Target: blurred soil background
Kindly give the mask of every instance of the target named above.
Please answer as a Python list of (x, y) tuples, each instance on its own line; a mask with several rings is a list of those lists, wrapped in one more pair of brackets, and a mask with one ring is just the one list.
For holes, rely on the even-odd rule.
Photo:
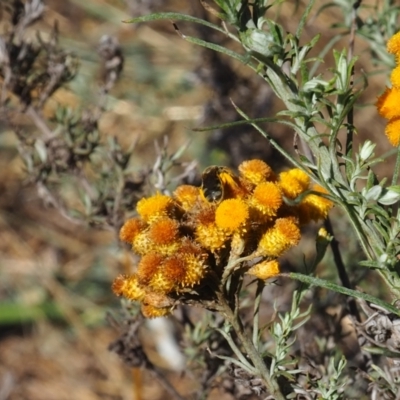
[[(120, 304), (110, 289), (113, 278), (128, 268), (127, 255), (118, 242), (117, 229), (104, 229), (68, 218), (57, 208), (45, 203), (35, 183), (29, 180), (18, 150), (19, 143), (15, 131), (36, 135), (37, 127), (23, 109), (14, 105), (0, 120), (0, 400), (93, 400), (168, 399), (168, 395), (152, 377), (127, 367), (108, 347), (121, 333), (109, 322), (108, 313), (119, 315)], [(34, 41), (37, 30), (45, 38), (49, 36), (54, 24), (58, 23), (60, 47), (79, 58), (79, 71), (74, 79), (48, 99), (43, 109), (44, 120), (51, 120), (60, 106), (82, 109), (97, 104), (102, 71), (98, 48), (101, 38), (107, 35), (118, 40), (124, 59), (123, 72), (106, 98), (106, 109), (99, 121), (99, 133), (106, 138), (116, 137), (125, 149), (135, 143), (130, 168), (141, 177), (151, 170), (157, 158), (156, 140), (162, 148), (166, 136), (168, 153), (172, 153), (190, 141), (181, 159), (187, 163), (196, 162), (196, 167), (186, 179), (198, 184), (201, 170), (212, 163), (236, 167), (244, 159), (261, 158), (277, 169), (285, 168), (283, 161), (254, 129), (245, 127), (194, 133), (191, 128), (232, 121), (239, 119), (230, 102), (230, 98), (253, 117), (273, 116), (281, 107), (263, 81), (235, 62), (185, 42), (168, 21), (134, 25), (121, 22), (152, 11), (174, 11), (202, 17), (207, 13), (195, 0), (64, 0), (45, 0), (45, 13), (28, 31)], [(361, 142), (368, 138), (378, 142), (377, 153), (389, 151), (390, 147), (383, 135), (384, 121), (379, 118), (373, 105), (376, 97), (383, 89), (387, 75), (383, 72), (372, 77), (355, 114), (356, 140)], [(320, 49), (335, 33), (331, 25), (341, 20), (340, 12), (330, 9), (317, 16), (315, 12), (306, 28), (308, 39), (321, 32)], [(150, 335), (145, 335), (149, 353), (156, 364), (165, 370), (173, 385), (185, 396), (193, 392), (193, 380), (174, 371), (169, 362), (158, 355)], [(288, 31), (295, 32), (300, 13), (307, 1), (287, 1), (269, 11), (270, 16), (278, 20)], [(224, 44), (227, 39), (202, 28), (184, 23), (177, 23), (181, 33)], [(358, 39), (355, 53), (361, 55), (355, 74), (370, 73), (377, 69), (367, 51), (367, 44)], [(347, 258), (360, 251), (353, 240), (348, 238), (348, 224), (338, 216), (335, 221), (338, 241), (347, 244)], [(293, 133), (283, 126), (266, 126), (270, 134), (289, 149), (293, 149)], [(292, 285), (272, 292), (271, 296), (291, 297)], [(0, 23), (0, 32), (6, 32), (10, 17), (3, 8)], [(393, 165), (390, 160), (377, 174), (390, 176)], [(211, 398), (229, 398), (216, 389)], [(347, 46), (346, 37), (336, 46), (340, 49)], [(170, 173), (178, 175), (183, 169), (176, 168)], [(302, 248), (299, 254), (309, 251)]]

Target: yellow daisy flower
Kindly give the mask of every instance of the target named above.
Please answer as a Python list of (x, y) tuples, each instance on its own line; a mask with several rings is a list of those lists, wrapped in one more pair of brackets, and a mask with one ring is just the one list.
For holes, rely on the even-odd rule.
[[(328, 213), (333, 206), (333, 202), (326, 198), (315, 194), (310, 194), (305, 197), (299, 206), (299, 215), (301, 224), (305, 224), (311, 221), (311, 220), (316, 221), (327, 218)], [(318, 192), (327, 194), (327, 191), (322, 187), (318, 185), (314, 185), (311, 189)]]
[(177, 253), (165, 259), (160, 266), (157, 272), (153, 276), (149, 284), (154, 291), (164, 293), (166, 294), (169, 293), (179, 286), (183, 281), (185, 277), (186, 273), (186, 264), (184, 259), (181, 254)]
[(150, 249), (164, 255), (169, 255), (176, 251), (179, 245), (179, 223), (175, 220), (168, 218), (160, 218), (153, 223), (146, 234), (148, 238), (152, 245)]
[(394, 118), (389, 121), (386, 127), (385, 132), (386, 135), (388, 139), (392, 146), (396, 147), (399, 146), (400, 142), (400, 115), (398, 118)]
[(141, 286), (138, 281), (137, 274), (126, 276), (128, 275), (119, 275), (114, 281), (112, 285), (112, 289), (114, 293), (118, 296), (123, 296), (130, 300), (138, 301), (142, 301), (145, 295), (145, 290)]
[(194, 186), (188, 185), (182, 185), (177, 187), (173, 194), (175, 199), (178, 201), (182, 208), (186, 211), (190, 210), (196, 203), (197, 202), (200, 195), (200, 188)]
[(239, 165), (238, 169), (242, 177), (254, 185), (258, 185), (262, 182), (274, 180), (277, 178), (271, 167), (263, 161), (256, 159), (245, 161)]
[(258, 254), (276, 258), (291, 247), (295, 246), (299, 243), (301, 236), (299, 226), (294, 218), (289, 217), (287, 218), (280, 218), (275, 221), (275, 225), (267, 230), (267, 232), (262, 236), (258, 246)]
[(137, 211), (140, 216), (143, 220), (147, 222), (151, 222), (161, 217), (165, 217), (170, 216), (174, 208), (174, 203), (172, 198), (168, 196), (157, 193), (156, 195), (146, 198), (141, 199), (137, 204)]
[[(391, 80), (392, 85), (398, 89), (400, 89), (400, 65), (396, 65), (398, 66), (394, 68), (391, 74), (390, 80)], [(399, 113), (400, 115), (400, 110)]]
[(227, 232), (220, 228), (214, 223), (206, 225), (197, 225), (195, 234), (197, 242), (203, 247), (213, 252), (215, 252), (224, 247), (226, 242), (230, 235)]
[(285, 196), (290, 199), (294, 199), (300, 195), (300, 194), (308, 189), (310, 182), (310, 178), (306, 173), (299, 169), (294, 168), (288, 171), (283, 172), (279, 174), (279, 185), (284, 195)]
[(258, 185), (255, 189), (249, 201), (250, 205), (258, 210), (263, 216), (270, 217), (276, 216), (278, 211), (281, 206), (283, 202), (282, 196), (281, 192), (279, 188), (275, 183), (271, 182), (263, 182)]
[(165, 257), (158, 253), (148, 253), (142, 257), (138, 265), (137, 275), (140, 284), (144, 285), (148, 285), (151, 281), (153, 277), (158, 271), (161, 265), (165, 258)]
[(280, 273), (280, 269), (279, 262), (275, 259), (273, 260), (266, 260), (261, 262), (254, 265), (248, 270), (247, 274), (252, 275), (258, 278), (258, 279), (265, 280), (278, 275)]
[(400, 89), (394, 88), (386, 88), (385, 92), (380, 96), (378, 98), (376, 105), (379, 114), (383, 117), (387, 119), (391, 119), (393, 118), (400, 117)]
[(127, 220), (121, 228), (119, 236), (122, 241), (132, 244), (133, 241), (136, 236), (145, 229), (146, 225), (143, 221), (137, 218), (134, 218)]
[(388, 40), (387, 45), (387, 50), (390, 54), (394, 54), (395, 55), (400, 56), (400, 31), (399, 31)]
[(215, 218), (216, 226), (228, 232), (228, 233), (232, 233), (238, 230), (243, 230), (247, 220), (249, 216), (249, 211), (248, 207), (246, 203), (240, 199), (228, 199), (221, 202), (218, 206), (215, 213)]

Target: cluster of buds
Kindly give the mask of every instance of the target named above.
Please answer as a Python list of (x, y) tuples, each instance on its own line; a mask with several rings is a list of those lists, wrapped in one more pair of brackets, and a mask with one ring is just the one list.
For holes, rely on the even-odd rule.
[[(311, 184), (309, 176), (299, 169), (293, 169), (276, 175), (268, 165), (260, 160), (252, 160), (241, 163), (238, 176), (228, 168), (213, 166), (206, 169), (203, 174), (201, 187), (186, 185), (179, 186), (171, 196), (158, 193), (152, 197), (144, 198), (137, 203), (138, 217), (128, 220), (120, 230), (120, 239), (132, 245), (133, 251), (141, 257), (134, 274), (118, 276), (112, 286), (116, 294), (141, 303), (143, 314), (147, 317), (165, 316), (171, 312), (177, 301), (194, 294), (210, 293), (210, 287), (223, 283), (232, 272), (247, 273), (264, 280), (280, 273), (278, 259), (285, 251), (299, 243), (301, 236), (300, 226), (309, 222), (325, 218), (333, 203), (323, 195), (327, 193), (322, 187)], [(253, 266), (247, 263), (252, 260)]]
[(391, 54), (395, 55), (396, 66), (392, 71), (390, 79), (392, 86), (391, 88), (386, 88), (385, 92), (380, 96), (378, 98), (377, 105), (377, 109), (380, 115), (388, 120), (387, 127), (386, 125), (385, 133), (390, 143), (395, 147), (399, 146), (400, 142), (400, 31), (393, 36), (389, 40), (387, 43), (387, 51)]

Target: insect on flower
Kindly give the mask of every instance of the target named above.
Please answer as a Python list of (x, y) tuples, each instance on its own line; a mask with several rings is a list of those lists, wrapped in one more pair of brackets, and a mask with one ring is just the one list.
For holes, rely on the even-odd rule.
[(202, 178), (201, 195), (206, 201), (214, 203), (219, 203), (224, 199), (233, 197), (238, 192), (243, 190), (238, 179), (229, 168), (220, 166), (210, 166), (203, 171)]

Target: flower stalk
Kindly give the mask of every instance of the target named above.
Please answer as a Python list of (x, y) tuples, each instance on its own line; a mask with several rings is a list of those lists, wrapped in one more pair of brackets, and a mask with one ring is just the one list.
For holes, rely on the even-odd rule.
[(232, 311), (231, 307), (226, 300), (225, 296), (220, 295), (218, 300), (221, 307), (221, 311), (229, 324), (231, 325), (245, 351), (245, 353), (251, 361), (259, 376), (262, 380), (270, 394), (277, 400), (285, 400), (277, 381), (271, 374), (260, 352), (255, 346), (250, 335), (246, 332), (240, 319), (236, 313)]

